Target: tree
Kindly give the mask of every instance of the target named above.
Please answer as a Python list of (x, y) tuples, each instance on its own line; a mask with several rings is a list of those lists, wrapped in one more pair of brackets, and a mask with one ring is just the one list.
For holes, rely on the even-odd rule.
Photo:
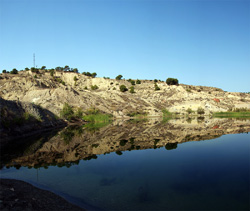
[(30, 69), (27, 67), (26, 66), (25, 71), (28, 71)]
[(166, 81), (167, 84), (170, 85), (178, 85), (179, 84), (178, 79), (174, 78), (168, 78)]
[(54, 69), (57, 71), (59, 71), (63, 69), (59, 66)]
[(68, 65), (65, 65), (64, 70), (65, 71), (69, 71), (69, 69), (70, 69)]
[(7, 71), (6, 70), (2, 70), (2, 73), (6, 73)]
[(96, 74), (95, 72), (91, 74), (92, 78), (95, 78), (97, 74), (97, 72)]
[(15, 68), (9, 73), (12, 74), (18, 74), (18, 72), (16, 68)]
[(75, 69), (74, 67), (73, 72), (78, 73), (78, 69), (76, 67)]
[(121, 85), (120, 87), (120, 91), (123, 92), (124, 92), (128, 91), (127, 87), (125, 85)]
[(34, 67), (32, 67), (31, 70), (31, 72), (36, 72), (36, 68)]
[(42, 70), (46, 69), (46, 66), (42, 66), (41, 69)]
[(121, 80), (123, 76), (122, 75), (118, 75), (116, 78), (116, 80)]
[(141, 82), (138, 78), (136, 81), (136, 84), (141, 84)]

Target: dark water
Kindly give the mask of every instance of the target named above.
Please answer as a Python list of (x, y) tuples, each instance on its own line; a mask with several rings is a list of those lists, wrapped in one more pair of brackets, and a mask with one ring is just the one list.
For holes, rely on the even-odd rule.
[[(12, 164), (2, 168), (1, 173), (1, 178), (9, 178), (18, 179), (29, 182), (39, 187), (51, 190), (79, 205), (92, 210), (250, 210), (250, 196), (250, 134), (244, 133), (223, 135), (222, 131), (228, 133), (229, 128), (218, 130), (217, 126), (209, 127), (205, 133), (194, 125), (192, 129), (173, 123), (164, 133), (162, 127), (169, 127), (158, 123), (151, 127), (140, 125), (131, 126), (124, 134), (120, 133), (127, 130), (121, 126), (114, 126), (121, 129), (116, 133), (113, 128), (105, 128), (101, 131), (93, 131), (86, 136), (81, 134), (80, 143), (78, 139), (69, 140), (70, 143), (56, 142), (57, 139), (51, 141), (49, 146), (60, 147), (58, 143), (71, 147), (61, 149), (64, 153), (50, 155), (53, 162), (49, 163), (46, 158), (37, 165), (33, 153), (29, 153), (12, 160)], [(100, 137), (94, 144), (84, 143), (92, 138)], [(137, 137), (131, 138), (137, 130), (139, 126), (143, 129)], [(204, 136), (197, 141), (196, 129)], [(242, 124), (237, 124), (232, 128), (242, 130)], [(87, 159), (77, 159), (77, 157), (85, 153)], [(182, 130), (184, 139), (180, 139), (180, 133), (174, 133)], [(114, 131), (109, 138), (109, 130)], [(157, 130), (151, 138), (146, 134), (152, 134)], [(11, 167), (17, 163), (18, 168)], [(40, 151), (39, 158), (44, 155)], [(74, 151), (74, 157), (69, 151)], [(107, 141), (101, 137), (108, 137)], [(114, 144), (113, 140), (118, 140)], [(89, 132), (81, 132), (84, 134)], [(179, 141), (172, 140), (174, 138)]]

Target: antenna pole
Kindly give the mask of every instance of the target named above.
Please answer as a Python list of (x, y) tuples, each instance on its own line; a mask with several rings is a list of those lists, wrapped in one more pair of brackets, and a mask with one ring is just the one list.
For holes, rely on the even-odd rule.
[(35, 69), (35, 53), (33, 53), (33, 65)]

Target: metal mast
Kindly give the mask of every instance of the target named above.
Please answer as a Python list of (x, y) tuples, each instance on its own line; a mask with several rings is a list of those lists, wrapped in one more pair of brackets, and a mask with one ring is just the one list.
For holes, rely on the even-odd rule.
[(33, 53), (33, 66), (35, 69), (35, 53)]

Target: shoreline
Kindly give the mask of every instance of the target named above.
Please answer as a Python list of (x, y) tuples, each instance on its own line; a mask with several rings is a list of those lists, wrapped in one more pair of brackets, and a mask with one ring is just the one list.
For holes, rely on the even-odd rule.
[(27, 210), (48, 211), (67, 210), (84, 211), (85, 209), (73, 204), (69, 202), (65, 199), (58, 195), (50, 191), (41, 189), (34, 186), (29, 183), (18, 180), (12, 179), (0, 179), (0, 209), (3, 210), (17, 210), (15, 211)]

